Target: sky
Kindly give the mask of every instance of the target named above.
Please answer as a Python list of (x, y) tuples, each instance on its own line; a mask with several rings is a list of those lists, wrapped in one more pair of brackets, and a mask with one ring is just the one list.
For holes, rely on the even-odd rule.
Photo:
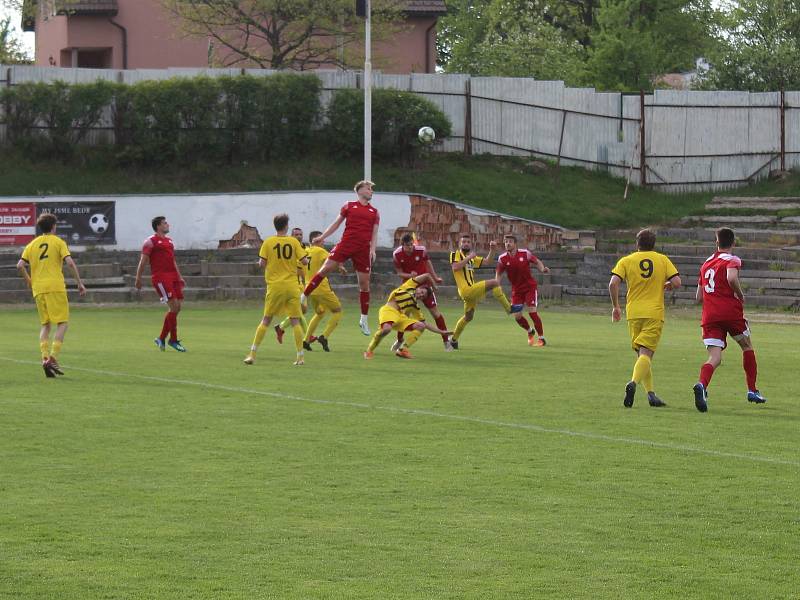
[(11, 24), (13, 28), (15, 28), (16, 37), (22, 41), (29, 54), (33, 59), (35, 36), (34, 38), (34, 33), (23, 33), (20, 28), (20, 23), (21, 19), (18, 12), (4, 7), (0, 1), (0, 19), (5, 19), (5, 17), (10, 15), (12, 17)]

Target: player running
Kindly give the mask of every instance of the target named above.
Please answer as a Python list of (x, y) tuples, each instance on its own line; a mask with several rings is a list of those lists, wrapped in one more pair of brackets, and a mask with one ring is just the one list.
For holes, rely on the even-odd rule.
[(637, 356), (630, 383), (626, 384), (623, 405), (627, 408), (632, 407), (637, 384), (642, 382), (648, 395), (649, 404), (653, 407), (667, 406), (654, 392), (652, 370), (652, 358), (662, 335), (665, 312), (664, 303), (664, 291), (680, 289), (681, 281), (678, 271), (667, 256), (654, 251), (656, 236), (650, 229), (643, 229), (636, 236), (637, 250), (628, 256), (621, 258), (613, 269), (608, 287), (612, 303), (612, 322), (618, 322), (621, 318), (621, 310), (619, 302), (619, 289), (622, 281), (627, 282), (626, 315), (632, 347)]
[(757, 364), (748, 323), (745, 319), (743, 311), (744, 295), (739, 279), (739, 273), (742, 263), (740, 258), (731, 253), (735, 240), (734, 231), (728, 228), (719, 228), (716, 233), (717, 251), (705, 261), (700, 270), (696, 298), (703, 305), (701, 321), (703, 340), (708, 352), (708, 359), (701, 367), (698, 383), (693, 386), (696, 409), (701, 412), (707, 412), (707, 390), (715, 369), (721, 364), (722, 352), (727, 346), (726, 338), (729, 334), (742, 348), (742, 359), (748, 391), (747, 401), (762, 405), (766, 400), (756, 387)]
[(294, 335), (297, 356), (294, 365), (304, 365), (303, 331), (300, 325), (300, 317), (302, 312), (297, 283), (297, 270), (299, 265), (306, 265), (308, 261), (307, 253), (298, 240), (287, 235), (289, 218), (286, 214), (275, 215), (273, 222), (277, 233), (263, 242), (259, 252), (259, 266), (265, 269), (265, 278), (267, 286), (263, 317), (257, 328), (250, 351), (243, 362), (248, 365), (254, 364), (256, 353), (274, 316), (284, 314), (289, 316)]
[[(341, 303), (331, 287), (328, 278), (325, 278), (319, 286), (311, 294), (308, 299), (314, 312), (314, 316), (309, 320), (303, 345), (305, 350), (312, 350), (311, 343), (315, 341), (319, 343), (325, 352), (330, 352), (329, 339), (342, 317), (342, 307)], [(315, 273), (319, 271), (329, 255), (328, 251), (324, 248), (319, 240), (320, 231), (311, 231), (309, 238), (314, 241), (307, 249), (309, 260), (306, 268), (308, 273)], [(316, 329), (326, 314), (331, 314), (324, 332), (318, 337), (313, 336)], [(346, 272), (340, 264), (340, 272)]]
[(457, 350), (460, 336), (467, 324), (473, 319), (476, 306), (491, 289), (492, 294), (503, 307), (508, 314), (511, 310), (511, 306), (501, 287), (498, 279), (475, 281), (474, 269), (481, 267), (484, 262), (488, 262), (491, 258), (497, 245), (496, 241), (491, 241), (489, 253), (484, 257), (479, 257), (472, 248), (472, 235), (464, 234), (459, 237), (459, 250), (450, 253), (449, 259), (458, 290), (459, 297), (464, 301), (464, 314), (459, 320), (450, 341), (452, 348)]
[[(407, 233), (401, 237), (401, 245), (393, 251), (393, 263), (396, 271), (402, 283), (421, 274), (430, 273), (435, 283), (442, 283), (443, 279), (437, 275), (424, 245), (415, 244), (413, 234)], [(424, 298), (423, 302), (433, 317), (439, 329), (443, 330), (447, 329), (445, 320), (438, 308), (435, 292), (431, 289), (429, 294)], [(393, 347), (395, 351), (401, 349), (403, 342), (403, 331), (398, 331), (398, 340)], [(447, 335), (442, 335), (445, 351), (452, 351)], [(421, 313), (415, 317), (420, 321), (424, 320)]]
[[(287, 316), (278, 324), (273, 327), (275, 331), (278, 343), (282, 343), (285, 331), (290, 325), (290, 318)], [(305, 286), (306, 273), (304, 268), (298, 268), (298, 294), (302, 293)], [(291, 236), (298, 240), (304, 249), (309, 248), (303, 241), (303, 232), (301, 228), (296, 227), (291, 230)], [(308, 324), (304, 316), (301, 313), (300, 322), (304, 331), (308, 330)], [(312, 235), (309, 239), (313, 239)]]
[[(534, 264), (541, 273), (549, 273), (549, 268), (544, 265), (540, 259), (527, 249), (518, 249), (516, 236), (509, 234), (504, 236), (504, 244), (506, 252), (499, 256), (496, 271), (496, 280), (501, 280), (502, 274), (506, 272), (512, 287), (511, 312), (518, 324), (528, 333), (528, 345), (542, 347), (546, 345), (542, 322), (537, 310), (538, 304), (538, 283), (532, 275), (530, 265)], [(523, 314), (523, 309), (529, 313), (533, 326), (529, 325)], [(538, 341), (535, 339), (538, 333)]]
[(322, 280), (346, 261), (351, 260), (357, 274), (360, 294), (361, 315), (359, 325), (363, 335), (370, 335), (368, 319), (370, 292), (370, 271), (376, 255), (377, 232), (380, 219), (378, 211), (370, 204), (373, 194), (374, 183), (365, 180), (357, 182), (353, 190), (357, 193), (357, 200), (346, 203), (341, 209), (338, 218), (315, 240), (321, 243), (337, 230), (344, 221), (345, 227), (341, 240), (333, 249), (322, 267), (306, 286), (301, 299), (302, 303), (321, 284)]
[[(162, 303), (168, 305), (168, 311), (164, 319), (161, 333), (154, 341), (159, 350), (164, 351), (167, 344), (178, 352), (186, 352), (186, 349), (179, 340), (177, 331), (178, 315), (181, 311), (185, 282), (180, 273), (175, 258), (173, 241), (167, 235), (170, 231), (170, 226), (164, 215), (152, 218), (151, 225), (155, 233), (144, 241), (137, 269), (134, 284), (137, 290), (142, 290), (142, 277), (145, 265), (150, 264), (151, 278), (152, 284)], [(165, 341), (169, 333), (169, 342)]]
[(367, 349), (364, 353), (364, 358), (370, 361), (374, 356), (374, 351), (383, 338), (393, 330), (407, 332), (406, 347), (398, 349), (395, 353), (398, 357), (408, 359), (413, 358), (408, 348), (413, 345), (425, 329), (443, 335), (449, 335), (450, 332), (442, 330), (412, 317), (407, 314), (410, 309), (414, 309), (419, 312), (418, 300), (424, 300), (435, 288), (435, 281), (429, 272), (409, 279), (390, 293), (386, 304), (379, 310), (379, 328), (374, 335)]
[[(46, 377), (51, 378), (64, 373), (57, 360), (67, 331), (69, 318), (69, 306), (61, 263), (66, 263), (72, 271), (80, 296), (85, 296), (86, 290), (66, 243), (55, 235), (57, 218), (49, 213), (42, 213), (37, 220), (37, 225), (42, 233), (25, 247), (17, 264), (17, 268), (31, 290), (35, 301), (41, 325), (40, 334), (40, 346), (43, 370)], [(51, 345), (50, 336), (52, 324), (56, 324), (56, 330)]]

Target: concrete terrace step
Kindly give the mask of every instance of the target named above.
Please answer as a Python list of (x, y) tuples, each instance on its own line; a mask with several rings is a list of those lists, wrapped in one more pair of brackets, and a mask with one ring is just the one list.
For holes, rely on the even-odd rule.
[(706, 210), (735, 209), (756, 209), (766, 213), (784, 210), (800, 210), (800, 197), (726, 197), (720, 196), (713, 198), (711, 202), (706, 205)]

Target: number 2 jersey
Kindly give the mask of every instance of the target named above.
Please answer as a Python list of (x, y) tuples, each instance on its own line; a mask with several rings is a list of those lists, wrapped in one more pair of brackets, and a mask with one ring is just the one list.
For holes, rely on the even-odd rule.
[(29, 264), (31, 273), (33, 297), (45, 293), (66, 291), (65, 281), (62, 270), (62, 264), (65, 258), (71, 255), (66, 243), (60, 238), (52, 234), (44, 234), (37, 237), (26, 246), (21, 256), (22, 260)]
[(266, 261), (265, 278), (267, 285), (277, 285), (290, 284), (296, 287), (298, 283), (298, 268), (304, 266), (299, 262), (307, 256), (307, 252), (298, 240), (290, 236), (275, 236), (268, 237), (263, 243), (259, 252), (259, 257)]
[(620, 259), (612, 271), (612, 275), (616, 275), (626, 282), (627, 286), (626, 304), (625, 313), (628, 320), (643, 318), (650, 319), (664, 320), (664, 284), (680, 273), (666, 255), (653, 251), (638, 251)]
[(744, 318), (742, 301), (734, 295), (734, 291), (727, 279), (727, 268), (741, 269), (741, 258), (726, 252), (716, 252), (704, 262), (701, 268), (698, 283), (702, 291), (702, 310), (701, 325), (717, 322), (736, 321)]

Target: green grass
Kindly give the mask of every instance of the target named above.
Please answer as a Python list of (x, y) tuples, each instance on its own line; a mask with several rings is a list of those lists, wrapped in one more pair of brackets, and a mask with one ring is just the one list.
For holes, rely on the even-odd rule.
[[(624, 180), (574, 167), (561, 169), (558, 175), (553, 165), (544, 174), (534, 174), (525, 159), (484, 155), (469, 157), (458, 154), (433, 154), (420, 159), (414, 168), (396, 164), (375, 162), (372, 175), (380, 191), (417, 192), (523, 217), (573, 228), (600, 228), (633, 227), (674, 222), (686, 215), (705, 213), (704, 207), (715, 193), (668, 194), (633, 187), (629, 199), (623, 202)], [(222, 168), (203, 165), (187, 168), (135, 169), (112, 166), (100, 156), (92, 155), (81, 165), (26, 160), (15, 155), (0, 153), (3, 172), (0, 178), (0, 195), (101, 194), (136, 193), (233, 192), (273, 190), (348, 189), (363, 175), (360, 160), (335, 160), (322, 156), (310, 156), (307, 160), (258, 164), (234, 165)], [(779, 182), (768, 181), (727, 194), (800, 195), (800, 174)]]
[[(352, 305), (331, 340), (333, 353), (312, 352), (303, 368), (292, 367), (292, 345), (278, 346), (270, 334), (252, 368), (240, 364), (260, 315), (259, 305), (187, 305), (180, 324), (189, 353), (158, 353), (151, 341), (160, 326), (160, 308), (75, 308), (62, 359), (67, 376), (47, 381), (38, 364), (34, 309), (3, 309), (0, 517), (0, 598), (383, 598), (790, 598), (797, 593), (796, 557), (800, 554), (800, 461), (796, 447), (800, 409), (796, 401), (797, 325), (753, 323), (762, 387), (770, 402), (758, 408), (745, 402), (739, 349), (730, 349), (711, 386), (709, 414), (695, 411), (690, 390), (705, 357), (694, 312), (671, 314), (654, 364), (657, 389), (670, 408), (649, 409), (641, 392), (632, 411), (621, 408), (622, 392), (633, 362), (624, 324), (611, 325), (608, 315), (542, 309), (549, 347), (529, 349), (523, 332), (490, 303), (480, 308), (457, 353), (443, 353), (439, 338), (427, 333), (414, 348), (415, 361), (398, 360), (382, 345), (371, 363), (360, 358), (367, 340), (357, 332)], [(444, 308), (449, 324), (455, 324), (457, 305)]]

